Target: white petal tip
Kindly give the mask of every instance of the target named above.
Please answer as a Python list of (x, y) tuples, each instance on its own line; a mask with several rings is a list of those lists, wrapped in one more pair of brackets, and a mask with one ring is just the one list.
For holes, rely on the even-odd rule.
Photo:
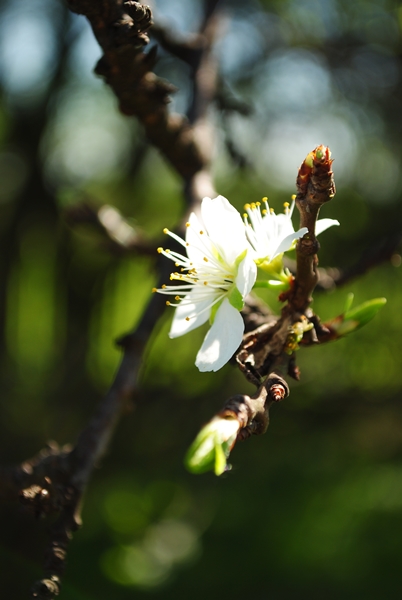
[(209, 362), (197, 358), (195, 362), (195, 366), (197, 367), (200, 372), (215, 372), (221, 369), (226, 363), (221, 360), (217, 360)]
[(319, 235), (329, 228), (333, 226), (339, 226), (340, 224), (338, 220), (328, 218), (324, 218), (317, 221), (316, 226), (316, 232), (315, 230), (316, 235)]
[(196, 365), (199, 371), (202, 372), (208, 372), (215, 371), (218, 369), (214, 369), (212, 365), (198, 364), (196, 362)]

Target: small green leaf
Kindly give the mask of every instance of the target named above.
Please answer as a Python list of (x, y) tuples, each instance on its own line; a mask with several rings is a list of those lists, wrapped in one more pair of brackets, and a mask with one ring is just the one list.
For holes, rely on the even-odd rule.
[(310, 152), (307, 156), (304, 162), (309, 168), (312, 168), (314, 166), (313, 157), (313, 152)]
[[(348, 334), (359, 329), (372, 320), (380, 309), (386, 302), (386, 298), (377, 298), (365, 302), (355, 308), (347, 310), (344, 314), (334, 319), (327, 324), (336, 334), (337, 338)], [(349, 308), (353, 299), (349, 297), (353, 294), (350, 294), (347, 300), (347, 304)]]
[(344, 309), (344, 314), (348, 312), (350, 309), (353, 303), (354, 298), (354, 294), (353, 293), (349, 293), (346, 298)]
[(235, 266), (236, 264), (237, 268), (245, 257), (247, 253), (247, 249), (246, 249), (236, 258), (235, 262)]
[(235, 308), (240, 311), (243, 308), (244, 304), (243, 298), (240, 292), (237, 288), (238, 287), (233, 287), (229, 294), (228, 298), (231, 305)]
[(319, 147), (319, 148), (316, 149), (316, 158), (317, 160), (321, 160), (323, 158), (324, 154), (323, 149)]
[(351, 320), (357, 321), (359, 323), (358, 327), (362, 327), (367, 323), (374, 318), (377, 313), (387, 302), (386, 298), (377, 298), (365, 302), (358, 306), (346, 312), (344, 316), (344, 321)]
[(210, 315), (209, 320), (210, 325), (212, 325), (214, 322), (216, 315), (217, 312), (223, 301), (224, 300), (222, 300), (218, 302), (211, 307), (211, 311)]
[(359, 328), (359, 322), (354, 320), (347, 320), (342, 322), (341, 322), (336, 329), (336, 330), (338, 337), (347, 335), (347, 334), (351, 333)]

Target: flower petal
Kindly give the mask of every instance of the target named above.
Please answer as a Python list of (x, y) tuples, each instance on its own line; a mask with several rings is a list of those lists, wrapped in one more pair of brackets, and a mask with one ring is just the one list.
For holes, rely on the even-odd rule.
[(238, 268), (238, 272), (235, 280), (236, 286), (242, 296), (244, 300), (247, 295), (251, 290), (256, 280), (257, 272), (257, 268), (255, 263), (252, 257), (252, 253), (248, 252), (244, 259), (240, 263)]
[(308, 228), (304, 227), (299, 230), (299, 231), (291, 233), (284, 238), (276, 249), (272, 257), (270, 257), (271, 261), (277, 256), (282, 253), (287, 251), (291, 248), (293, 241), (294, 241), (304, 236), (308, 232)]
[(280, 213), (276, 215), (272, 215), (276, 226), (276, 238), (284, 238), (290, 235), (295, 232), (291, 219), (290, 214)]
[(205, 227), (212, 242), (218, 249), (222, 256), (229, 264), (234, 262), (237, 258), (247, 246), (244, 224), (239, 212), (223, 196), (219, 196), (214, 199), (206, 197), (202, 200), (201, 211), (202, 217)]
[(212, 252), (212, 247), (211, 242), (208, 236), (204, 235), (200, 239), (200, 232), (203, 231), (204, 227), (199, 220), (195, 213), (191, 213), (189, 219), (189, 227), (186, 228), (186, 252), (189, 259), (195, 263), (200, 262), (208, 251)]
[(239, 311), (232, 306), (226, 297), (217, 311), (214, 322), (206, 336), (200, 350), (197, 355), (195, 364), (201, 372), (216, 371), (226, 364), (236, 351), (242, 340), (244, 329), (244, 323)]
[[(185, 334), (202, 325), (209, 319), (211, 310), (205, 310), (213, 301), (213, 297), (201, 301), (199, 300), (194, 302), (190, 292), (176, 308), (169, 334), (169, 338), (175, 338)], [(203, 310), (202, 314), (197, 315)]]
[(328, 218), (324, 218), (317, 221), (315, 231), (315, 235), (317, 236), (330, 227), (336, 225), (340, 225), (339, 221), (337, 220), (332, 219)]

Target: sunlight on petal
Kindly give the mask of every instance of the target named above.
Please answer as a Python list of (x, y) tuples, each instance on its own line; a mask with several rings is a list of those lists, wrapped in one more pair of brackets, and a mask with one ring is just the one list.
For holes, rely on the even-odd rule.
[(337, 220), (332, 219), (328, 218), (323, 218), (325, 219), (318, 220), (316, 224), (316, 229), (314, 234), (319, 235), (327, 229), (331, 227), (336, 225), (340, 225), (339, 221)]
[(254, 261), (252, 260), (251, 255), (247, 254), (245, 258), (241, 262), (238, 269), (238, 273), (235, 281), (237, 288), (244, 299), (251, 290), (256, 280), (257, 273), (257, 269)]
[(305, 235), (309, 230), (305, 227), (296, 232), (294, 232), (288, 235), (282, 240), (272, 256), (272, 260), (273, 259), (280, 254), (290, 249), (292, 245), (293, 241), (299, 239)]
[[(208, 299), (198, 303), (191, 302), (191, 293), (185, 297), (180, 305), (176, 308), (169, 334), (169, 338), (175, 338), (185, 334), (204, 324), (209, 318), (211, 310), (204, 310), (212, 303), (212, 299)], [(202, 312), (202, 314), (196, 314)]]
[(196, 359), (196, 365), (201, 372), (216, 371), (226, 364), (236, 351), (242, 340), (244, 329), (244, 322), (239, 312), (230, 304), (228, 299), (225, 299), (218, 310), (213, 324), (206, 336)]

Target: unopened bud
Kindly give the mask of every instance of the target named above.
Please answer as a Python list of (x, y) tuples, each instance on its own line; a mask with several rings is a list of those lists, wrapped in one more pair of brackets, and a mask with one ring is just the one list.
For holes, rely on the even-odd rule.
[(214, 417), (200, 432), (189, 449), (185, 458), (186, 467), (193, 473), (197, 474), (212, 470), (214, 471), (216, 475), (221, 475), (227, 468), (227, 459), (236, 440), (237, 434), (240, 426), (238, 420), (233, 418), (228, 418)]

